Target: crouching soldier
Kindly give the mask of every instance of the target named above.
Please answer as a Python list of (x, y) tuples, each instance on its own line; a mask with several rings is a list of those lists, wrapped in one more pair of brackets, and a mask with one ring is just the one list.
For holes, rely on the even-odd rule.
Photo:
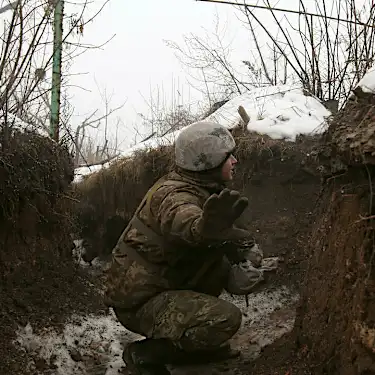
[[(231, 274), (231, 264), (242, 262), (247, 250), (254, 246), (253, 238), (248, 231), (236, 227), (234, 223), (248, 206), (248, 201), (237, 192), (226, 188), (225, 184), (231, 180), (237, 160), (234, 155), (235, 142), (229, 131), (219, 124), (208, 122), (197, 122), (182, 130), (175, 143), (175, 170), (159, 180), (147, 193), (113, 251), (113, 260), (107, 276), (106, 301), (112, 306), (119, 321), (129, 330), (144, 336), (144, 340), (131, 343), (125, 348), (123, 358), (130, 373), (137, 375), (169, 375), (166, 364), (193, 363), (202, 359), (206, 361), (229, 358), (238, 354), (230, 348), (228, 341), (240, 328), (242, 316), (241, 311), (235, 305), (218, 298), (224, 289), (236, 294), (246, 294), (254, 284), (254, 279), (247, 282)], [(242, 286), (236, 286), (236, 280), (241, 280)]]

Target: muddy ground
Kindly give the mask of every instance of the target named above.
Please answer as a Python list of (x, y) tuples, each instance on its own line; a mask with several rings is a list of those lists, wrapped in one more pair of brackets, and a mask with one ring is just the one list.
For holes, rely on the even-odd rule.
[[(77, 268), (71, 261), (58, 261), (54, 259), (45, 259), (42, 263), (37, 266), (30, 264), (20, 267), (18, 272), (4, 282), (0, 285), (0, 299), (1, 303), (0, 316), (0, 374), (9, 375), (27, 374), (26, 365), (29, 361), (28, 355), (12, 343), (15, 338), (15, 331), (20, 327), (26, 326), (30, 322), (37, 332), (41, 331), (47, 326), (52, 326), (59, 330), (63, 327), (65, 320), (73, 313), (83, 314), (104, 312), (100, 296), (93, 285), (98, 285), (96, 280), (82, 270)], [(43, 370), (45, 366), (44, 361), (38, 361), (38, 370)]]
[[(249, 208), (244, 218), (244, 223), (251, 229), (267, 256), (282, 256), (284, 260), (278, 272), (269, 279), (267, 284), (253, 296), (253, 302), (265, 295), (271, 300), (275, 291), (285, 288), (286, 297), (284, 303), (271, 309), (265, 319), (257, 318), (257, 320), (246, 319), (246, 315), (257, 311), (257, 307), (250, 303), (250, 307), (244, 310), (245, 322), (239, 333), (233, 340), (233, 345), (242, 350), (243, 355), (241, 359), (208, 367), (173, 370), (175, 374), (212, 374), (216, 373), (239, 374), (287, 374), (289, 363), (303, 357), (304, 353), (294, 353), (293, 339), (284, 334), (291, 330), (294, 322), (299, 286), (303, 279), (306, 266), (306, 258), (305, 249), (314, 219), (313, 213), (320, 193), (320, 178), (314, 167), (306, 169), (299, 156), (291, 155), (286, 159), (270, 154), (254, 170), (239, 169), (236, 181), (236, 187), (243, 191), (250, 201)], [(90, 267), (79, 269), (66, 264), (56, 267), (56, 260), (51, 260), (51, 268), (47, 259), (43, 265), (25, 270), (25, 283), (23, 291), (18, 290), (16, 300), (12, 296), (12, 283), (8, 281), (7, 285), (2, 285), (0, 291), (1, 305), (0, 322), (2, 329), (0, 340), (0, 374), (8, 375), (29, 374), (56, 374), (56, 364), (36, 358), (34, 353), (23, 350), (19, 352), (11, 342), (16, 338), (15, 330), (30, 323), (35, 334), (43, 334), (47, 328), (62, 332), (64, 321), (74, 312), (82, 316), (90, 314), (104, 315), (108, 313), (102, 304), (101, 295), (97, 292), (100, 278), (87, 271)], [(284, 336), (272, 346), (266, 346), (280, 336)], [(311, 151), (309, 144), (306, 149), (306, 154)], [(99, 369), (97, 373), (104, 374), (103, 369)], [(29, 365), (33, 356), (33, 366)]]

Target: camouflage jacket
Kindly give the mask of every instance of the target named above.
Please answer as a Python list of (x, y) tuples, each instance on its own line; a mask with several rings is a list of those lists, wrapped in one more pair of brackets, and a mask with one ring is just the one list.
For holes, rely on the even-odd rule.
[(150, 189), (141, 203), (128, 226), (124, 231), (113, 251), (112, 264), (107, 272), (106, 299), (108, 305), (121, 308), (131, 308), (141, 305), (160, 292), (173, 289), (187, 289), (218, 296), (226, 284), (230, 264), (228, 258), (237, 262), (241, 260), (237, 248), (244, 244), (254, 243), (250, 233), (245, 230), (234, 228), (226, 234), (226, 238), (220, 238), (216, 241), (208, 243), (194, 230), (194, 222), (201, 216), (204, 203), (212, 193), (219, 193), (225, 187), (212, 181), (208, 175), (206, 180), (200, 175), (199, 179), (182, 173), (172, 172), (161, 179)]

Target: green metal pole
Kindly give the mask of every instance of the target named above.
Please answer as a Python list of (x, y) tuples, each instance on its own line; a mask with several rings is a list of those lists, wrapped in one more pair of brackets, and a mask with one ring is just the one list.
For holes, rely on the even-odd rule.
[(50, 129), (50, 136), (58, 142), (59, 136), (59, 129), (60, 107), (61, 72), (62, 41), (63, 29), (63, 20), (64, 0), (58, 0), (55, 2), (54, 19), (54, 32), (53, 55), (52, 85), (51, 98), (51, 106)]

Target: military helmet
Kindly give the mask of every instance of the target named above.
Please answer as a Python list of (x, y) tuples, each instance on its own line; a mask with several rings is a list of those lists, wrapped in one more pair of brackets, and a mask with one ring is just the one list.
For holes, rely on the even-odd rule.
[(183, 129), (177, 138), (175, 144), (175, 157), (176, 165), (186, 170), (198, 172), (208, 170), (219, 166), (225, 160), (235, 147), (235, 141), (228, 129), (221, 125), (216, 123), (200, 121), (192, 124)]

